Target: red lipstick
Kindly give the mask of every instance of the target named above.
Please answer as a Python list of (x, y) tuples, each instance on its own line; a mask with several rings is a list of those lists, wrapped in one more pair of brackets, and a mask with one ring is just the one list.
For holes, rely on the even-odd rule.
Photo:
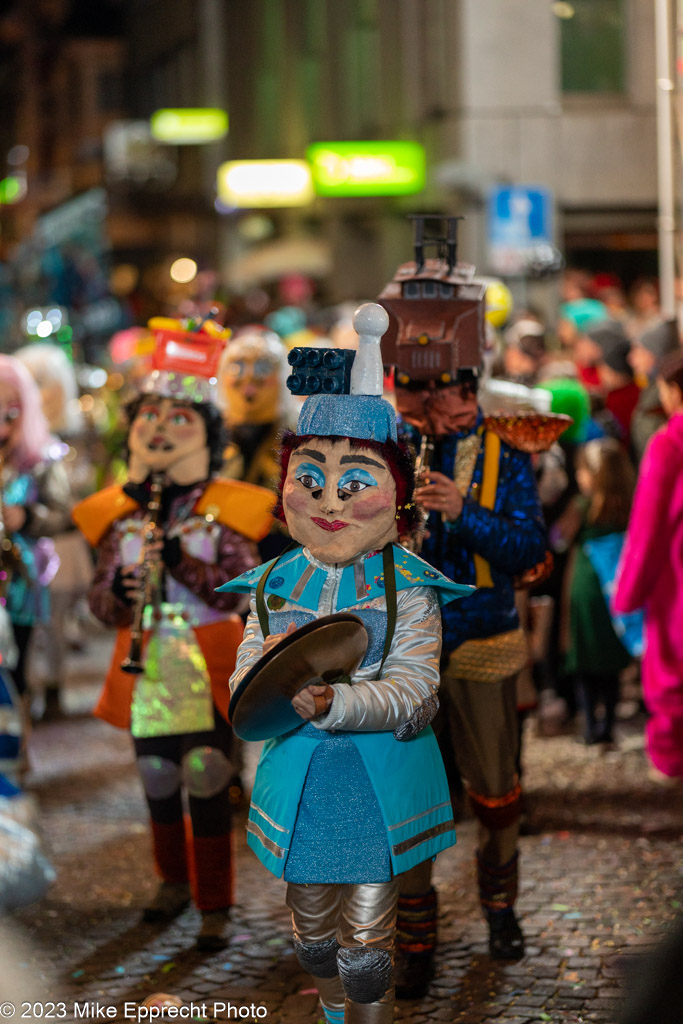
[(336, 532), (342, 529), (348, 525), (348, 523), (341, 521), (336, 521), (330, 522), (321, 518), (311, 517), (312, 521), (321, 528), (330, 532)]

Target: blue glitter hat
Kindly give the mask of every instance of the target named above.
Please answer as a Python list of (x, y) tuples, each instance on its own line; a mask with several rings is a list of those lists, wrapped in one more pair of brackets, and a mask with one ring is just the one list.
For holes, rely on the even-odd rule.
[(353, 318), (353, 326), (359, 336), (358, 351), (333, 349), (293, 349), (288, 358), (295, 372), (286, 380), (289, 390), (296, 395), (308, 394), (298, 418), (297, 435), (343, 436), (383, 443), (388, 440), (397, 441), (396, 415), (393, 407), (383, 397), (383, 370), (380, 341), (389, 324), (388, 315), (382, 307), (374, 303), (365, 303), (357, 309)]

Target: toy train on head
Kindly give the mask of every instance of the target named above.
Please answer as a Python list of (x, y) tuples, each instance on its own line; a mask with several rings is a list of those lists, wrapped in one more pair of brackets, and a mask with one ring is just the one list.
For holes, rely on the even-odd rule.
[[(455, 382), (460, 371), (469, 370), (476, 375), (481, 370), (485, 343), (486, 283), (476, 278), (474, 265), (457, 262), (457, 233), (459, 217), (430, 217), (426, 215), (415, 215), (410, 218), (413, 222), (415, 259), (400, 266), (377, 300), (389, 314), (389, 327), (383, 338), (382, 349), (385, 364), (395, 366), (396, 383), (403, 386), (427, 380), (435, 380), (444, 385)], [(425, 246), (436, 247), (436, 257), (425, 258)], [(426, 232), (427, 221), (437, 224), (437, 234)]]

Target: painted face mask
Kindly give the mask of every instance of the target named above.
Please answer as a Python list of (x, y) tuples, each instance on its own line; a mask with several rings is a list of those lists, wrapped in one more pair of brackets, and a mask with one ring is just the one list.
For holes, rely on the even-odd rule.
[(397, 386), (396, 391), (397, 409), (406, 422), (418, 429), (420, 433), (438, 438), (470, 429), (474, 425), (477, 414), (477, 398), (475, 390), (468, 383), (442, 387), (438, 387), (432, 382), (425, 382), (424, 388), (416, 389)]
[(230, 425), (255, 424), (273, 423), (279, 414), (282, 400), (283, 370), (286, 355), (284, 347), (278, 337), (271, 331), (248, 331), (242, 335), (237, 335), (228, 345), (219, 373), (220, 388), (227, 412), (227, 420)]
[(387, 542), (397, 541), (396, 508), (396, 486), (388, 464), (374, 450), (352, 447), (348, 440), (333, 441), (317, 436), (305, 442), (292, 452), (283, 491), (283, 507), (288, 527), (293, 538), (307, 548), (315, 558), (328, 564), (344, 564), (369, 551), (380, 550)]
[(131, 477), (135, 479), (143, 479), (151, 472), (167, 472), (169, 477), (179, 483), (190, 483), (204, 479), (208, 474), (208, 461), (207, 438), (205, 422), (201, 414), (189, 404), (180, 402), (173, 399), (151, 396), (143, 400), (132, 423), (128, 440)]

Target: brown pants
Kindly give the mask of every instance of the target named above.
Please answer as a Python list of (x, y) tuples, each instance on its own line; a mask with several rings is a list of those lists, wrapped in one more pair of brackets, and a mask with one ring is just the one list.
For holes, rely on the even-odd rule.
[[(515, 856), (519, 829), (519, 810), (514, 795), (518, 780), (516, 765), (519, 741), (516, 701), (516, 674), (493, 682), (476, 682), (446, 673), (442, 677), (440, 693), (440, 730), (448, 733), (461, 775), (465, 779), (479, 823), (478, 857), (486, 864), (497, 867), (507, 864)], [(431, 883), (431, 862), (426, 862), (401, 876), (401, 894), (413, 894), (427, 891)]]

